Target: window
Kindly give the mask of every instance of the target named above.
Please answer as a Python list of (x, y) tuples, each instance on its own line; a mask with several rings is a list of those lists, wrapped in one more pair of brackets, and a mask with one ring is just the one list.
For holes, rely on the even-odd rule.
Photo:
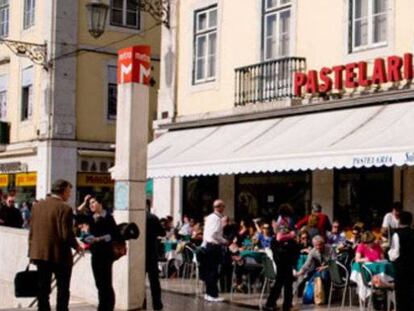
[(351, 18), (350, 22), (351, 26), (351, 32), (352, 44), (351, 51), (353, 51), (369, 47), (374, 47), (379, 45), (383, 45), (387, 43), (387, 14), (388, 0), (351, 0)]
[(117, 112), (117, 67), (115, 66), (108, 66), (108, 75), (107, 96), (107, 120), (116, 120)]
[(291, 0), (265, 0), (264, 5), (264, 12), (263, 23), (264, 27), (263, 31), (264, 53), (264, 59), (269, 60), (289, 55), (290, 51), (289, 45), (290, 47), (291, 13)]
[(140, 15), (139, 8), (137, 2), (140, 0), (111, 0), (110, 11), (110, 24), (116, 26), (131, 28), (140, 29)]
[(213, 6), (208, 8), (201, 10), (195, 12), (194, 29), (195, 27), (194, 38), (194, 73), (193, 82), (195, 83), (206, 82), (215, 80), (216, 74), (217, 32), (217, 6)]
[(0, 37), (6, 37), (8, 36), (9, 28), (9, 0), (0, 0)]
[(7, 117), (7, 91), (1, 91), (0, 94), (0, 119), (1, 121), (5, 121)]
[(29, 67), (25, 69), (24, 69), (22, 73), (22, 91), (21, 104), (22, 102), (21, 109), (21, 120), (24, 121), (30, 119), (32, 115), (33, 105), (33, 67)]
[(33, 26), (35, 22), (35, 4), (36, 0), (24, 0), (24, 21), (23, 28), (26, 29), (27, 29)]

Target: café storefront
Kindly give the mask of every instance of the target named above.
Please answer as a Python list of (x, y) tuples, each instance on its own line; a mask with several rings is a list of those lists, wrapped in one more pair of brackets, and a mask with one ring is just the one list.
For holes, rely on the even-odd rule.
[(372, 67), (364, 62), (324, 69), (319, 72), (314, 70), (295, 75), (294, 89), (297, 96), (302, 96), (303, 104), (242, 117), (238, 122), (220, 119), (202, 122), (196, 127), (184, 123), (181, 127), (177, 124), (150, 144), (148, 174), (153, 179), (182, 178), (182, 206), (186, 205), (186, 179), (217, 177), (218, 195), (223, 196), (235, 207), (233, 215), (237, 220), (246, 217), (272, 217), (280, 203), (287, 202), (292, 204), (298, 217), (308, 212), (312, 201), (319, 201), (330, 216), (338, 218), (346, 225), (361, 221), (376, 227), (380, 225), (383, 216), (390, 208), (393, 201), (402, 201), (406, 208), (414, 211), (414, 169), (414, 91), (411, 85), (413, 74), (413, 56), (408, 53), (401, 57), (374, 60)]
[(9, 163), (4, 163), (0, 164), (0, 190), (2, 195), (5, 196), (9, 194), (15, 196), (16, 203), (21, 203), (26, 201), (33, 202), (36, 198), (37, 176), (37, 172), (28, 172), (27, 167), (24, 163), (18, 162), (11, 162)]

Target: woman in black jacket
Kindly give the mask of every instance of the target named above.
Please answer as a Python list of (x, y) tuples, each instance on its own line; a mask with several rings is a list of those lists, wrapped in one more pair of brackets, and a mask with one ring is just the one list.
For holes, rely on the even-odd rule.
[(102, 203), (97, 197), (91, 197), (89, 201), (89, 207), (92, 213), (90, 221), (90, 233), (92, 237), (87, 240), (91, 244), (90, 248), (91, 254), (91, 263), (96, 286), (98, 290), (98, 296), (99, 300), (98, 311), (110, 311), (114, 310), (115, 300), (115, 294), (112, 285), (112, 268), (114, 260), (113, 258), (112, 241), (119, 239), (119, 235), (115, 221), (112, 215), (103, 208)]

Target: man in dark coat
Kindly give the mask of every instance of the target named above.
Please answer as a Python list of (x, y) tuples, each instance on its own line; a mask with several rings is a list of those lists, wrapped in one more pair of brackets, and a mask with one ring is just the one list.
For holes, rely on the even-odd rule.
[(23, 219), (21, 213), (15, 206), (15, 204), (14, 197), (9, 195), (7, 198), (5, 205), (2, 205), (0, 209), (0, 225), (2, 225), (17, 228), (22, 228), (23, 223)]
[[(296, 265), (299, 254), (299, 247), (294, 238), (287, 237), (287, 233), (281, 233), (276, 235), (276, 239), (272, 240), (271, 249), (273, 253), (273, 257), (277, 268), (276, 281), (271, 289), (266, 303), (263, 310), (270, 311), (276, 310), (276, 303), (280, 295), (283, 287), (284, 291), (284, 297), (282, 311), (288, 311), (292, 308), (293, 292), (293, 282), (294, 278), (293, 273), (293, 269)], [(284, 230), (288, 230), (286, 227)]]
[(167, 234), (164, 229), (161, 225), (160, 221), (157, 216), (156, 216), (150, 212), (151, 203), (148, 199), (146, 202), (147, 209), (146, 220), (146, 271), (148, 274), (150, 284), (152, 299), (153, 306), (153, 310), (162, 310), (163, 306), (161, 298), (161, 289), (159, 280), (158, 261), (159, 253), (158, 249), (159, 243), (158, 237), (163, 237)]
[(71, 248), (82, 251), (76, 240), (73, 229), (73, 221), (72, 208), (65, 202), (70, 198), (72, 186), (68, 181), (62, 180), (57, 180), (52, 187), (52, 195), (44, 200), (39, 201), (32, 209), (32, 216), (29, 235), (29, 257), (37, 266), (40, 278), (39, 282), (38, 305), (38, 310), (46, 311), (50, 310), (49, 296), (51, 291), (51, 284), (52, 274), (55, 275), (57, 283), (57, 310), (62, 311), (68, 310), (70, 294), (70, 283), (73, 261)]
[(396, 306), (397, 311), (410, 311), (414, 310), (414, 302), (413, 298), (414, 294), (414, 267), (413, 263), (414, 259), (414, 229), (412, 229), (412, 215), (410, 212), (402, 211), (400, 215), (400, 222), (399, 227), (393, 235), (391, 243), (391, 248), (389, 252), (389, 257), (392, 262), (393, 260), (396, 273), (395, 278)]

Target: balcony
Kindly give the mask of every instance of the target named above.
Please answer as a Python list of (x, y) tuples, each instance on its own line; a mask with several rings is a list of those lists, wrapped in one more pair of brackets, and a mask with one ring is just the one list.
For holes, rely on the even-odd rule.
[(286, 57), (276, 60), (268, 61), (235, 69), (235, 105), (238, 106), (263, 102), (268, 102), (282, 99), (295, 97), (293, 90), (293, 72), (303, 72), (306, 67), (306, 59), (299, 57)]

